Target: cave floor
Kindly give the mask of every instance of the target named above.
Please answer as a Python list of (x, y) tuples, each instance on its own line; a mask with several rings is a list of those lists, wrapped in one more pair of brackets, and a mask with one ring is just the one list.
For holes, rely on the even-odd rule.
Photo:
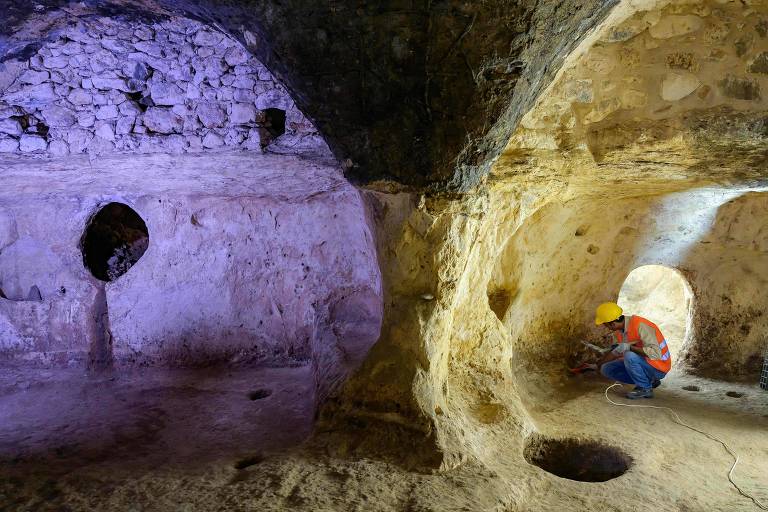
[[(413, 471), (379, 459), (319, 449), (320, 442), (302, 443), (313, 430), (312, 381), (310, 367), (224, 370), (173, 370), (139, 369), (114, 374), (88, 375), (81, 371), (4, 369), (0, 374), (0, 511), (65, 510), (165, 511), (178, 510), (389, 510), (393, 511), (494, 510), (511, 511), (608, 510), (745, 511), (758, 509), (729, 486), (726, 475), (732, 461), (720, 445), (670, 422), (666, 411), (619, 408), (606, 403), (603, 393), (606, 383), (598, 379), (582, 379), (569, 383), (582, 393), (532, 412), (534, 427), (542, 435), (596, 439), (624, 449), (635, 460), (627, 474), (605, 483), (584, 483), (561, 479), (526, 463), (521, 454), (519, 436), (506, 435), (499, 425), (486, 425), (475, 434), (485, 443), (476, 462), (471, 457), (445, 472)], [(742, 458), (733, 478), (760, 499), (768, 502), (768, 393), (755, 386), (720, 382), (672, 373), (657, 391), (657, 398), (639, 404), (673, 407), (690, 424), (724, 438)], [(740, 399), (725, 395), (728, 391), (745, 394)], [(700, 391), (685, 391), (684, 386), (698, 386)], [(260, 399), (262, 389), (272, 393)]]

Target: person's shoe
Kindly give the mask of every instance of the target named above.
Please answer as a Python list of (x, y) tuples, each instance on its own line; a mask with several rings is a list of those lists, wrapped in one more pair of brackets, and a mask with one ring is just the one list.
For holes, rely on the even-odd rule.
[(652, 383), (652, 388), (654, 389), (660, 386), (661, 384), (661, 380), (659, 379), (654, 379)]
[(645, 389), (639, 388), (641, 389), (636, 389), (628, 393), (627, 393), (626, 397), (629, 399), (653, 398), (653, 393), (652, 389)]

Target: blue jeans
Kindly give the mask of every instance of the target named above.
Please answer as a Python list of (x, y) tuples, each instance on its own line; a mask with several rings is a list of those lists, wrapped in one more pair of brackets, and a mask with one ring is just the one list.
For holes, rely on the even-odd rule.
[(653, 381), (663, 379), (667, 374), (659, 370), (650, 365), (643, 356), (630, 351), (624, 353), (624, 360), (615, 360), (602, 365), (601, 369), (601, 373), (605, 376), (610, 379), (628, 384), (635, 384), (638, 388), (651, 389)]

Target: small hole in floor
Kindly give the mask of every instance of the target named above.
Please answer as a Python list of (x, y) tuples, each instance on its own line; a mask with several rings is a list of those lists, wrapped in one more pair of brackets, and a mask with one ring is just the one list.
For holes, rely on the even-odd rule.
[(733, 391), (728, 391), (727, 393), (726, 391), (726, 396), (734, 398), (740, 398), (744, 396), (744, 393), (737, 392)]
[(533, 436), (528, 442), (523, 454), (527, 462), (562, 478), (585, 482), (603, 482), (617, 477), (625, 473), (630, 467), (633, 459), (618, 448), (595, 441), (570, 438), (562, 439), (553, 439), (540, 436)]
[(252, 455), (254, 456), (249, 456), (242, 459), (238, 461), (234, 464), (235, 469), (241, 470), (257, 464), (263, 461), (263, 457), (259, 455)]
[(700, 391), (700, 388), (698, 386), (692, 385), (686, 385), (688, 386), (683, 386), (682, 389), (687, 391), (691, 391), (695, 392)]
[(260, 389), (251, 392), (248, 394), (248, 398), (253, 401), (263, 399), (268, 397), (272, 394), (271, 390), (265, 389)]

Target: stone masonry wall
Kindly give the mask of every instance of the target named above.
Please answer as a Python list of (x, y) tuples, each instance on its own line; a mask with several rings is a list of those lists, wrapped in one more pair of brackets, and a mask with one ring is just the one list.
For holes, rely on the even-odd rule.
[[(71, 153), (105, 154), (115, 152), (165, 152), (176, 153), (238, 148), (288, 153), (309, 151), (327, 153), (327, 147), (313, 125), (296, 107), (289, 95), (260, 62), (253, 58), (239, 43), (210, 27), (185, 18), (176, 18), (152, 24), (92, 16), (63, 28), (55, 40), (44, 45), (20, 67), (0, 69), (0, 153), (62, 156)], [(272, 108), (285, 111), (285, 134), (276, 137), (277, 127), (265, 110)]]

